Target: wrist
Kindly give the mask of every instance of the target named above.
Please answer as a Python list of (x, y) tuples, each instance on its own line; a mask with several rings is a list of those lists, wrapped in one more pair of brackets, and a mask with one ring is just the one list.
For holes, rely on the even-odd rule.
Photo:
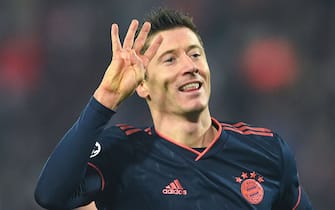
[(120, 98), (119, 94), (102, 89), (104, 88), (98, 87), (94, 93), (93, 96), (98, 102), (109, 109), (113, 110), (114, 111), (117, 109), (120, 103), (119, 98)]

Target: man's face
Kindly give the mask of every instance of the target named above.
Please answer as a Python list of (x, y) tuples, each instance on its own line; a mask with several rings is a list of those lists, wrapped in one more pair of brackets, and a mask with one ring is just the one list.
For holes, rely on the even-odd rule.
[(177, 115), (196, 113), (208, 108), (208, 104), (210, 93), (210, 74), (204, 50), (196, 34), (186, 27), (182, 27), (160, 32), (153, 37), (153, 39), (158, 35), (162, 36), (163, 40), (156, 54), (150, 62), (147, 68), (146, 79), (143, 84), (147, 91), (142, 97), (146, 97), (151, 111), (158, 112), (162, 114), (179, 114)]

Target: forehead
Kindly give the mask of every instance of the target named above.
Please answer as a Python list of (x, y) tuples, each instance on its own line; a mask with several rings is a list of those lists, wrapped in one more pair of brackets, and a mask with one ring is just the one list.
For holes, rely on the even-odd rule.
[(199, 39), (195, 33), (191, 30), (189, 28), (183, 27), (178, 27), (180, 28), (176, 28), (159, 32), (152, 37), (152, 40), (156, 38), (158, 35), (162, 36), (163, 40), (160, 46), (157, 51), (156, 55), (158, 55), (168, 50), (172, 50), (182, 48), (187, 48), (192, 45), (198, 46), (200, 47), (202, 46)]

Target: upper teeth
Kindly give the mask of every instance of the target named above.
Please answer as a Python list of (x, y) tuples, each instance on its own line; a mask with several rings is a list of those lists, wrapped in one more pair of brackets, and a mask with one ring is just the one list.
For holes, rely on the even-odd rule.
[(181, 90), (185, 91), (186, 90), (193, 89), (197, 89), (201, 86), (200, 85), (199, 83), (190, 83), (188, 84), (187, 84), (181, 87)]

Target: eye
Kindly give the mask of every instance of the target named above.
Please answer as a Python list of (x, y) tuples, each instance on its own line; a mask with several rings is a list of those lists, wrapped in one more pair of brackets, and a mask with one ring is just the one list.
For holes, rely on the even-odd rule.
[(175, 61), (175, 57), (169, 57), (165, 59), (162, 61), (165, 63), (173, 63), (171, 62)]
[(200, 50), (198, 49), (193, 49), (189, 51), (188, 54), (190, 58), (194, 59), (198, 59), (202, 54)]
[(195, 53), (191, 54), (192, 59), (193, 58), (197, 58), (201, 56), (201, 54), (199, 53)]

